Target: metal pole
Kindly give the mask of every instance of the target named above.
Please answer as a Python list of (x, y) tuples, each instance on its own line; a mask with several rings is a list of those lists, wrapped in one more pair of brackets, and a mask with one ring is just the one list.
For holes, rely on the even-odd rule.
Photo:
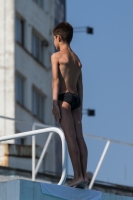
[[(35, 173), (36, 163), (36, 137), (34, 136), (32, 136), (32, 181), (35, 181), (36, 171)], [(50, 126), (35, 122), (32, 124), (32, 130), (36, 130), (36, 126), (39, 126), (45, 128), (50, 127)]]
[(94, 183), (95, 180), (100, 168), (106, 154), (110, 144), (110, 143), (109, 139), (106, 144), (103, 152), (100, 159), (96, 169), (93, 176), (89, 186), (89, 190), (90, 188), (91, 190)]
[(47, 149), (50, 143), (51, 139), (53, 135), (53, 132), (51, 132), (48, 136), (47, 140), (44, 147), (40, 157), (37, 165), (35, 169), (35, 178), (36, 176), (36, 175), (40, 166), (41, 163), (43, 159)]
[[(65, 183), (67, 175), (66, 163), (67, 163), (66, 159), (67, 153), (67, 148), (65, 139), (64, 134), (64, 133), (61, 135), (60, 135), (62, 142), (62, 175), (60, 180), (58, 184), (59, 185), (61, 185)], [(63, 132), (62, 130), (61, 132)]]
[(35, 164), (36, 158), (36, 154), (35, 151), (36, 153), (35, 146), (35, 142), (36, 144), (35, 140), (35, 136), (32, 136), (32, 181), (35, 181)]
[[(36, 148), (35, 144), (36, 146), (36, 140), (35, 136), (32, 136), (32, 181), (35, 181), (35, 171), (36, 157), (36, 149), (34, 148)], [(35, 127), (33, 123), (32, 128), (32, 130), (35, 130)]]

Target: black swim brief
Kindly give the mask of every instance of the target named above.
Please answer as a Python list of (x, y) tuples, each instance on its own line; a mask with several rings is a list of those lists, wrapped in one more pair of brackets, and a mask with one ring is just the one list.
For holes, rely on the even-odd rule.
[(67, 102), (68, 103), (71, 105), (71, 110), (73, 110), (79, 107), (80, 107), (81, 103), (79, 95), (74, 93), (68, 92), (64, 93), (60, 93), (58, 96), (58, 100)]

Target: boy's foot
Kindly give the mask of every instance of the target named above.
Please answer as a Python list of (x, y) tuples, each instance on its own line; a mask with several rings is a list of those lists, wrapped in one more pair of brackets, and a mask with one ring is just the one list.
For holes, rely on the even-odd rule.
[(86, 183), (85, 182), (81, 182), (79, 183), (72, 187), (83, 189), (86, 187)]
[(87, 176), (84, 178), (84, 182), (77, 184), (73, 187), (78, 188), (82, 188), (83, 190), (86, 186), (87, 188), (87, 186), (89, 183), (90, 182)]
[(79, 177), (81, 178), (74, 179), (66, 186), (73, 187), (77, 187), (75, 186), (80, 185), (84, 184), (84, 178), (83, 177)]

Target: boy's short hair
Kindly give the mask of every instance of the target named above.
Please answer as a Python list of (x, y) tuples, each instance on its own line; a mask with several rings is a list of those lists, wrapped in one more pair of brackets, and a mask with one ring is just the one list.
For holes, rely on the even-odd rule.
[(54, 37), (55, 36), (60, 35), (63, 41), (68, 43), (69, 45), (73, 37), (73, 27), (67, 22), (62, 22), (58, 24), (53, 30)]

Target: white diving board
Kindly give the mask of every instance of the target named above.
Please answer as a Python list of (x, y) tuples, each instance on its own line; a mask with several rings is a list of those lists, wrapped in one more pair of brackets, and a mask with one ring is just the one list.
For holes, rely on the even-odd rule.
[(29, 181), (21, 179), (17, 180), (14, 180), (2, 182), (0, 182), (0, 200), (133, 200), (133, 197), (127, 197), (110, 194), (103, 193), (99, 191), (85, 189), (81, 189), (69, 187), (64, 185), (60, 185), (43, 183)]

